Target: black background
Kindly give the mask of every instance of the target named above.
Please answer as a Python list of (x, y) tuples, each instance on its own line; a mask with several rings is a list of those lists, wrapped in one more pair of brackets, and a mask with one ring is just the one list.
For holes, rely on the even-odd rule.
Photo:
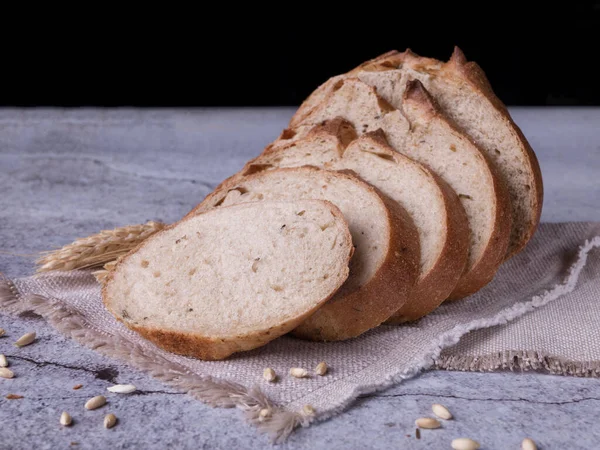
[(498, 96), (509, 105), (600, 105), (600, 1), (564, 2), (479, 2), (459, 8), (453, 3), (394, 3), (392, 7), (385, 3), (332, 4), (333, 11), (326, 11), (325, 6), (296, 3), (252, 6), (244, 9), (228, 4), (216, 9), (185, 10), (148, 22), (140, 14), (121, 18), (110, 10), (110, 18), (93, 24), (80, 18), (58, 22), (46, 20), (6, 34), (3, 49), (1, 106), (295, 106), (329, 76), (349, 70), (361, 62), (391, 49), (404, 50), (408, 47), (424, 56), (447, 59), (456, 44), (485, 70)]

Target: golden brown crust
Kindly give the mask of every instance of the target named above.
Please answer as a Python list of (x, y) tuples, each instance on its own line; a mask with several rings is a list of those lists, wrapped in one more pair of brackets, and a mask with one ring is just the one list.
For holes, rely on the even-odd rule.
[(433, 120), (439, 120), (447, 126), (453, 134), (467, 146), (472, 146), (483, 159), (487, 165), (489, 178), (491, 180), (495, 199), (494, 222), (488, 244), (483, 253), (475, 265), (465, 272), (447, 300), (454, 300), (463, 298), (474, 293), (490, 282), (504, 260), (510, 239), (511, 224), (510, 197), (506, 186), (500, 177), (489, 156), (478, 146), (464, 135), (462, 131), (442, 110), (420, 81), (412, 80), (408, 82), (404, 97), (404, 102), (412, 102), (423, 107), (424, 114), (428, 115)]
[[(388, 52), (362, 64), (349, 72), (335, 77), (337, 83), (346, 78), (357, 75), (360, 71), (383, 71), (397, 69), (408, 64), (412, 69), (426, 73), (443, 76), (468, 83), (472, 89), (486, 99), (503, 117), (508, 128), (513, 132), (527, 162), (524, 171), (532, 176), (528, 188), (534, 191), (531, 197), (531, 208), (533, 212), (526, 229), (516, 241), (514, 233), (510, 243), (505, 260), (516, 254), (524, 247), (534, 234), (539, 224), (543, 202), (543, 181), (538, 159), (520, 128), (515, 124), (506, 107), (495, 94), (483, 70), (474, 62), (469, 62), (459, 48), (455, 47), (453, 54), (447, 63), (435, 59), (420, 56), (408, 49), (404, 52), (392, 51)], [(332, 83), (328, 81), (323, 84), (309, 96), (310, 102), (302, 104), (290, 122), (290, 126), (298, 126), (308, 115), (318, 102), (327, 96), (332, 87)]]
[[(331, 294), (315, 304), (315, 306), (303, 314), (268, 329), (258, 330), (251, 334), (230, 336), (221, 338), (206, 336), (199, 333), (188, 333), (171, 330), (140, 326), (122, 317), (120, 313), (112, 308), (112, 300), (108, 294), (108, 290), (120, 265), (124, 264), (131, 255), (180, 223), (191, 218), (191, 215), (165, 228), (144, 241), (119, 261), (111, 272), (102, 288), (102, 295), (103, 303), (115, 318), (162, 349), (181, 355), (194, 357), (204, 360), (222, 360), (237, 352), (255, 349), (289, 332), (313, 314), (319, 307), (332, 298), (348, 277), (348, 271), (345, 277), (340, 277), (340, 283), (331, 289)], [(347, 226), (344, 229), (343, 241), (347, 243), (349, 248), (349, 253), (346, 260), (346, 268), (353, 254), (352, 238)], [(335, 217), (342, 222), (346, 223), (345, 219), (339, 208), (329, 201), (320, 200), (326, 203)]]
[[(294, 334), (305, 339), (334, 341), (357, 336), (382, 323), (398, 310), (408, 300), (408, 293), (418, 276), (420, 251), (417, 232), (411, 219), (401, 206), (390, 200), (370, 185), (361, 180), (349, 171), (336, 171), (339, 176), (350, 178), (378, 196), (388, 209), (391, 239), (388, 255), (374, 278), (357, 291), (350, 293), (343, 292), (344, 288), (329, 302), (324, 305), (308, 322), (306, 326), (302, 325)], [(224, 198), (228, 191), (236, 188), (236, 184), (242, 178), (222, 184), (221, 192), (214, 192), (214, 198)], [(305, 168), (282, 168), (277, 171), (313, 170), (317, 172), (323, 169), (303, 167)], [(258, 173), (242, 179), (249, 180), (262, 174)], [(363, 305), (368, 305), (367, 310)]]
[[(304, 339), (316, 341), (339, 341), (356, 337), (384, 322), (408, 301), (410, 293), (419, 273), (420, 251), (418, 233), (408, 213), (396, 202), (390, 199), (371, 186), (361, 182), (378, 194), (388, 209), (388, 222), (390, 226), (390, 244), (386, 258), (374, 277), (366, 284), (353, 292), (347, 293), (341, 298), (335, 297), (324, 305), (298, 327), (292, 331), (292, 335)], [(339, 171), (347, 174), (354, 173), (350, 171)]]
[(511, 257), (520, 252), (531, 238), (539, 225), (543, 203), (543, 182), (540, 165), (536, 155), (528, 141), (519, 126), (515, 123), (503, 102), (497, 97), (490, 84), (484, 72), (476, 62), (468, 62), (463, 52), (456, 46), (450, 60), (443, 66), (447, 70), (453, 70), (459, 73), (493, 105), (496, 110), (500, 112), (516, 135), (518, 140), (522, 144), (522, 148), (529, 166), (527, 172), (532, 173), (532, 187), (535, 191), (535, 204), (531, 206), (535, 212), (529, 228), (519, 243), (512, 243), (507, 254), (506, 259)]
[(425, 169), (435, 179), (442, 193), (446, 210), (445, 224), (446, 230), (446, 242), (437, 262), (425, 277), (420, 280), (411, 293), (409, 301), (385, 323), (391, 324), (399, 324), (417, 320), (435, 310), (454, 290), (462, 276), (467, 265), (470, 240), (470, 231), (466, 213), (455, 191), (434, 172)]
[(531, 207), (534, 212), (528, 228), (522, 236), (520, 241), (510, 243), (505, 260), (522, 250), (535, 232), (539, 224), (543, 202), (543, 181), (538, 159), (522, 131), (514, 121), (503, 102), (497, 97), (483, 70), (476, 62), (469, 62), (460, 48), (455, 47), (452, 56), (446, 63), (430, 58), (422, 57), (407, 49), (404, 53), (397, 53), (386, 58), (382, 56), (378, 61), (386, 61), (391, 65), (397, 68), (406, 63), (410, 64), (413, 69), (428, 72), (435, 66), (437, 72), (451, 78), (457, 78), (468, 83), (472, 89), (481, 94), (503, 117), (509, 129), (513, 131), (529, 166), (523, 170), (531, 175), (530, 187), (534, 192), (533, 197), (534, 201)]
[(398, 324), (416, 320), (435, 310), (453, 291), (462, 275), (467, 264), (470, 239), (470, 233), (467, 216), (457, 195), (452, 188), (437, 175), (426, 167), (390, 147), (383, 130), (379, 129), (365, 134), (358, 139), (372, 140), (376, 143), (378, 152), (383, 152), (391, 157), (397, 162), (402, 159), (417, 166), (429, 177), (435, 182), (443, 199), (445, 210), (444, 222), (446, 230), (446, 237), (443, 249), (436, 263), (425, 276), (420, 278), (414, 286), (407, 302), (385, 323), (392, 324)]

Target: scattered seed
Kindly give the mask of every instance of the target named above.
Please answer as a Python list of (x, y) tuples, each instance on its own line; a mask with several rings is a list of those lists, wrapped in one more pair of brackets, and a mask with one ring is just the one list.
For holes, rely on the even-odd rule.
[(107, 403), (107, 401), (105, 397), (101, 395), (92, 398), (88, 400), (85, 404), (85, 408), (89, 410), (94, 410), (103, 406)]
[(35, 332), (31, 332), (24, 335), (19, 338), (14, 344), (18, 347), (23, 347), (33, 343), (36, 338), (36, 334)]
[(4, 367), (2, 368), (8, 367), (9, 364), (8, 363), (6, 356), (2, 354), (0, 354), (0, 367)]
[(14, 374), (10, 369), (6, 368), (0, 368), (0, 378), (2, 378), (9, 379), (14, 377)]
[(0, 329), (0, 337), (4, 336), (5, 334), (5, 330), (1, 328)]
[(323, 361), (317, 365), (315, 369), (315, 373), (320, 376), (324, 376), (327, 373), (328, 369), (327, 363)]
[(537, 446), (535, 442), (531, 439), (530, 438), (526, 438), (522, 441), (521, 448), (523, 450), (537, 450)]
[(433, 404), (432, 406), (432, 410), (435, 415), (440, 418), (445, 420), (449, 420), (453, 418), (453, 416), (448, 409), (444, 406), (440, 404)]
[(303, 378), (308, 376), (308, 373), (306, 369), (302, 368), (291, 368), (290, 371), (290, 375), (297, 378)]
[(436, 419), (432, 418), (424, 417), (416, 420), (415, 423), (417, 427), (425, 429), (436, 429), (441, 427), (441, 423)]
[(130, 384), (124, 384), (126, 385), (118, 384), (120, 385), (115, 385), (107, 388), (108, 391), (114, 393), (124, 394), (128, 394), (133, 392), (136, 391), (136, 387), (134, 385)]
[(25, 398), (23, 396), (15, 394), (7, 394), (5, 398), (9, 400), (13, 400)]
[(468, 438), (457, 438), (459, 439), (454, 439), (451, 444), (452, 448), (455, 450), (476, 450), (480, 448), (480, 444), (478, 442)]
[(420, 439), (421, 437), (420, 429), (418, 428), (416, 428), (415, 435), (416, 439)]
[(304, 415), (309, 416), (314, 416), (315, 414), (315, 410), (313, 406), (308, 404), (306, 405), (304, 405), (302, 411)]
[(268, 408), (264, 408), (260, 410), (259, 415), (259, 420), (262, 421), (271, 416), (271, 413)]
[(73, 390), (77, 390), (82, 388), (83, 386), (82, 384), (78, 384), (74, 386), (73, 385)]
[(263, 377), (266, 381), (271, 382), (275, 381), (277, 377), (276, 372), (271, 368), (265, 368), (263, 372)]
[(104, 427), (108, 429), (109, 429), (115, 426), (117, 422), (117, 419), (115, 415), (111, 413), (107, 415), (106, 415), (104, 419)]
[(80, 444), (77, 442), (71, 442), (70, 445), (72, 446), (76, 446)]
[(63, 412), (61, 415), (60, 420), (60, 424), (64, 426), (70, 426), (72, 423), (72, 418), (70, 414), (66, 412)]

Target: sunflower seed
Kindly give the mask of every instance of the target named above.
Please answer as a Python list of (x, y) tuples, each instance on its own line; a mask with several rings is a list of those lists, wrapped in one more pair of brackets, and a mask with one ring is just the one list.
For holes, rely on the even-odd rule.
[(260, 410), (259, 415), (259, 421), (263, 421), (267, 418), (271, 416), (271, 413), (269, 409), (268, 408), (264, 408)]
[(118, 384), (120, 385), (115, 385), (107, 388), (108, 391), (114, 393), (124, 394), (128, 394), (133, 392), (136, 391), (136, 387), (134, 385), (130, 384), (124, 384), (126, 385)]
[(19, 338), (14, 344), (18, 347), (23, 347), (33, 343), (36, 338), (36, 334), (35, 332), (31, 332), (24, 335)]
[(0, 354), (0, 367), (8, 367), (9, 364), (8, 363), (6, 356), (2, 354)]
[(5, 330), (1, 328), (0, 329), (0, 337), (4, 336), (5, 334)]
[(64, 411), (61, 415), (60, 420), (60, 424), (64, 426), (70, 426), (72, 423), (72, 418), (69, 413), (65, 412)]
[(480, 444), (478, 442), (468, 438), (457, 438), (459, 439), (454, 439), (451, 444), (452, 448), (455, 450), (476, 450), (480, 448)]
[(436, 419), (432, 418), (428, 418), (424, 417), (425, 418), (420, 418), (415, 421), (416, 426), (420, 428), (427, 429), (436, 429), (441, 427), (441, 423)]
[(433, 404), (432, 407), (433, 413), (438, 417), (442, 419), (449, 420), (453, 418), (453, 417), (449, 410), (444, 406), (440, 404)]
[(537, 446), (533, 440), (529, 438), (525, 438), (522, 442), (521, 447), (522, 450), (537, 450)]
[(290, 371), (290, 375), (297, 378), (303, 378), (308, 376), (308, 373), (306, 369), (302, 368), (291, 368)]
[(2, 378), (9, 379), (14, 377), (14, 373), (9, 369), (5, 368), (0, 368), (0, 378)]
[(272, 368), (265, 368), (263, 372), (263, 377), (266, 381), (271, 382), (276, 381), (274, 380), (278, 377), (277, 376), (275, 372)]
[(315, 373), (320, 376), (324, 376), (327, 373), (328, 369), (327, 363), (323, 361), (317, 365), (315, 369)]
[(115, 426), (117, 422), (117, 419), (115, 415), (111, 413), (107, 415), (106, 415), (104, 419), (104, 427), (108, 429), (109, 429)]
[(107, 401), (105, 397), (101, 395), (92, 398), (88, 400), (85, 404), (85, 408), (89, 410), (94, 410), (105, 405)]

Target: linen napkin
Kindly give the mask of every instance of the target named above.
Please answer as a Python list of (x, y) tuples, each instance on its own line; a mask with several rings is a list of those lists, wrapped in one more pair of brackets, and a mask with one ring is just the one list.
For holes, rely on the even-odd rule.
[[(493, 282), (476, 294), (466, 299), (445, 304), (418, 322), (401, 326), (381, 326), (356, 339), (343, 342), (315, 343), (284, 336), (259, 349), (236, 355), (224, 361), (202, 361), (180, 356), (161, 350), (118, 322), (103, 307), (99, 285), (89, 271), (57, 272), (12, 280), (0, 279), (0, 308), (12, 312), (32, 310), (47, 319), (55, 328), (83, 344), (102, 353), (122, 360), (188, 393), (201, 401), (217, 406), (242, 408), (249, 420), (276, 440), (284, 440), (294, 428), (332, 417), (351, 405), (359, 395), (383, 389), (430, 368), (458, 370), (541, 369), (560, 374), (594, 376), (600, 375), (600, 250), (600, 223), (565, 223), (561, 224), (542, 224), (526, 249), (503, 265)], [(304, 367), (312, 373), (315, 366), (323, 360), (331, 368), (325, 376), (312, 375), (305, 380), (289, 376), (290, 367)], [(277, 381), (271, 384), (263, 379), (263, 369), (272, 367), (278, 375)]]

